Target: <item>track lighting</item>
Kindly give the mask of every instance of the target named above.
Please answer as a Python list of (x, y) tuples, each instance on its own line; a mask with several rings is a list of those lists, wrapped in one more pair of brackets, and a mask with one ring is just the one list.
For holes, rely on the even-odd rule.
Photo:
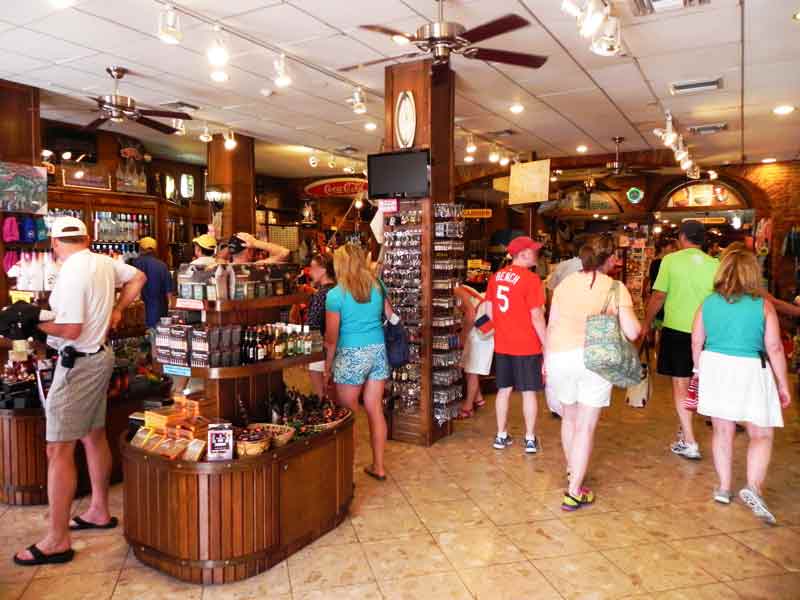
[(343, 168), (343, 171), (348, 174), (353, 174), (355, 171), (354, 167), (352, 165), (348, 165)]
[(676, 150), (675, 151), (675, 157), (676, 161), (680, 162), (684, 160), (688, 155), (688, 149), (685, 147), (683, 137), (678, 135)]
[(181, 136), (186, 136), (186, 127), (183, 119), (172, 119), (172, 125), (175, 130), (174, 135)]
[(364, 126), (365, 130), (370, 131), (375, 131), (377, 128), (377, 124), (371, 121), (370, 121), (364, 124)]
[(366, 99), (365, 95), (361, 87), (356, 87), (353, 91), (352, 97), (347, 100), (348, 103), (351, 104), (353, 112), (356, 114), (364, 114), (367, 112)]
[(509, 165), (510, 161), (510, 159), (507, 155), (503, 155), (500, 159), (499, 162), (500, 166), (504, 167)]
[(410, 44), (410, 40), (408, 36), (401, 34), (396, 34), (391, 37), (395, 44), (400, 46), (404, 46)]
[(599, 31), (593, 36), (590, 48), (591, 52), (600, 56), (616, 56), (622, 51), (621, 34), (621, 27), (618, 17), (608, 17), (602, 25)]
[(312, 149), (312, 153), (308, 160), (309, 165), (313, 168), (316, 168), (319, 164), (319, 160), (314, 151)]
[(328, 166), (330, 169), (334, 169), (336, 166), (336, 158), (332, 153), (329, 157)]
[(696, 180), (700, 178), (701, 174), (699, 166), (694, 164), (688, 169), (686, 174), (688, 178)]
[(237, 146), (237, 142), (235, 138), (235, 135), (233, 131), (229, 129), (226, 134), (224, 134), (225, 141), (224, 142), (224, 148), (229, 151), (234, 150)]
[(475, 143), (474, 138), (472, 135), (470, 135), (466, 146), (466, 151), (468, 154), (472, 154), (476, 152), (477, 151), (477, 147)]
[(496, 145), (495, 145), (490, 153), (488, 158), (491, 163), (495, 163), (499, 162), (500, 158), (500, 155), (497, 149)]
[(158, 26), (158, 37), (164, 43), (171, 45), (177, 45), (182, 41), (183, 35), (180, 22), (180, 16), (175, 10), (173, 6), (168, 4), (162, 7), (159, 13)]
[(208, 57), (208, 64), (214, 67), (223, 67), (228, 64), (228, 51), (218, 34), (223, 30), (217, 25), (213, 27), (217, 35), (213, 42), (206, 52), (206, 56)]
[(687, 156), (680, 162), (680, 166), (684, 171), (688, 171), (694, 164), (693, 160), (688, 156)]
[(289, 86), (293, 82), (290, 76), (285, 54), (281, 54), (274, 62), (275, 74), (274, 82), (277, 87), (284, 88)]
[(199, 136), (199, 140), (205, 143), (208, 143), (212, 141), (213, 137), (210, 133), (209, 129), (207, 125), (205, 125), (203, 131)]
[(475, 159), (475, 157), (471, 154), (467, 154), (463, 159), (465, 163), (473, 163)]
[(603, 0), (587, 0), (581, 15), (578, 20), (579, 28), (579, 36), (586, 38), (592, 38), (600, 29), (609, 15), (610, 10)]
[(665, 147), (672, 147), (678, 141), (678, 136), (674, 129), (672, 115), (668, 110), (666, 113), (666, 124), (665, 129), (657, 128), (653, 130), (653, 134), (660, 138)]

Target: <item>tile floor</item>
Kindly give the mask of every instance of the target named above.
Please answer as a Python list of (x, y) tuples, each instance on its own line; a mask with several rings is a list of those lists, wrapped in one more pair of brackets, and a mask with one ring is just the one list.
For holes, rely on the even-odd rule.
[[(558, 421), (543, 413), (537, 428), (544, 447), (538, 456), (525, 456), (518, 445), (500, 453), (489, 447), (495, 424), (490, 406), (472, 421), (456, 423), (456, 434), (428, 449), (393, 443), (387, 448), (388, 482), (380, 483), (363, 476), (361, 469), (369, 460), (366, 423), (359, 420), (355, 496), (350, 516), (339, 528), (262, 575), (229, 586), (204, 587), (179, 582), (138, 563), (119, 530), (98, 535), (75, 535), (76, 560), (68, 565), (26, 569), (15, 567), (9, 559), (14, 551), (35, 541), (45, 528), (46, 507), (10, 508), (0, 505), (0, 600), (155, 599), (185, 600), (314, 599), (525, 599), (532, 600), (631, 598), (645, 600), (799, 599), (800, 593), (800, 421), (796, 407), (786, 412), (787, 428), (778, 432), (766, 496), (780, 523), (776, 528), (761, 524), (739, 503), (724, 508), (709, 500), (715, 480), (710, 452), (710, 429), (698, 422), (704, 460), (690, 463), (667, 452), (675, 427), (665, 381), (658, 381), (656, 396), (645, 410), (626, 408), (621, 393), (600, 421), (589, 483), (598, 495), (597, 505), (574, 514), (561, 513), (559, 506), (564, 480)], [(737, 435), (735, 467), (739, 484), (743, 481), (745, 435)], [(521, 415), (516, 403), (510, 432), (521, 439)], [(115, 514), (121, 516), (121, 487), (116, 485), (112, 494)], [(76, 513), (87, 499), (76, 500)]]

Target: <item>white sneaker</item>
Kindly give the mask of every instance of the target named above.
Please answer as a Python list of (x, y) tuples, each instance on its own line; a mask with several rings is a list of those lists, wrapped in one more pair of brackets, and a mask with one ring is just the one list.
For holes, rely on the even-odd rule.
[(673, 453), (688, 459), (695, 460), (699, 460), (702, 456), (699, 450), (699, 446), (697, 443), (689, 444), (682, 440), (678, 440), (672, 444), (670, 448)]
[(749, 506), (756, 517), (771, 525), (775, 525), (777, 521), (773, 514), (769, 510), (765, 502), (756, 491), (748, 486), (740, 490), (739, 495), (742, 501)]
[(715, 488), (714, 490), (713, 499), (718, 503), (727, 505), (731, 504), (733, 498), (733, 494), (729, 491)]

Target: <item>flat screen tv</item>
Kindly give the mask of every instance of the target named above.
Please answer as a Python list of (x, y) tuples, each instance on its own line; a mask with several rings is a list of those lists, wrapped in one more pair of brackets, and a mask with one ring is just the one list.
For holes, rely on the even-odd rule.
[(429, 193), (429, 153), (426, 149), (418, 151), (408, 151), (374, 154), (368, 155), (368, 192), (370, 198), (415, 197), (427, 197)]

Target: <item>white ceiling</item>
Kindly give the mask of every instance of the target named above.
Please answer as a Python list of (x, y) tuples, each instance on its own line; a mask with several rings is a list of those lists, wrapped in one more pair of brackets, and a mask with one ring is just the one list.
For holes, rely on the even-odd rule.
[[(178, 0), (185, 40), (180, 46), (165, 46), (155, 35), (161, 0), (3, 0), (0, 9), (0, 77), (44, 88), (43, 116), (82, 124), (93, 120), (85, 96), (111, 91), (104, 67), (118, 63), (134, 70), (123, 82), (120, 91), (151, 107), (178, 99), (200, 106), (187, 137), (165, 136), (135, 125), (104, 125), (141, 138), (154, 153), (197, 162), (205, 160), (204, 145), (195, 139), (206, 120), (215, 131), (225, 126), (258, 138), (257, 171), (280, 176), (309, 175), (308, 154), (292, 150), (300, 145), (331, 151), (348, 144), (359, 148), (361, 157), (380, 149), (383, 132), (383, 64), (340, 76), (335, 68), (407, 52), (383, 36), (359, 30), (357, 25), (372, 23), (409, 31), (437, 15), (434, 0), (226, 0)], [(613, 151), (612, 135), (626, 136), (625, 150), (656, 147), (652, 129), (663, 124), (663, 111), (670, 108), (682, 129), (690, 125), (725, 121), (729, 129), (722, 134), (688, 139), (694, 155), (707, 164), (759, 160), (770, 155), (784, 160), (800, 158), (800, 110), (781, 119), (770, 112), (778, 104), (800, 105), (800, 23), (791, 19), (800, 0), (713, 0), (706, 6), (645, 17), (633, 17), (627, 0), (613, 0), (614, 12), (621, 17), (627, 56), (608, 58), (593, 55), (577, 32), (576, 22), (560, 10), (560, 0), (453, 0), (446, 3), (446, 18), (470, 27), (513, 11), (531, 21), (532, 26), (485, 42), (479, 45), (549, 55), (549, 61), (539, 71), (454, 58), (452, 65), (458, 76), (456, 115), (460, 130), (456, 147), (461, 162), (466, 131), (482, 134), (511, 127), (517, 134), (499, 141), (510, 150), (548, 156), (572, 155), (579, 144), (588, 145), (590, 154)], [(231, 55), (229, 83), (212, 84), (204, 52), (214, 38), (211, 22), (221, 22)], [(689, 96), (671, 97), (668, 84), (681, 80), (720, 77), (724, 82), (723, 90)], [(304, 62), (289, 61), (294, 83), (288, 90), (274, 90), (272, 62), (280, 48)], [(355, 82), (368, 88), (369, 114), (358, 117), (345, 103)], [(521, 115), (512, 115), (507, 108), (516, 100), (527, 108)], [(491, 143), (479, 143), (479, 160), (485, 160)], [(367, 119), (379, 125), (373, 132), (363, 130)], [(275, 91), (269, 98), (260, 93), (264, 89)]]

